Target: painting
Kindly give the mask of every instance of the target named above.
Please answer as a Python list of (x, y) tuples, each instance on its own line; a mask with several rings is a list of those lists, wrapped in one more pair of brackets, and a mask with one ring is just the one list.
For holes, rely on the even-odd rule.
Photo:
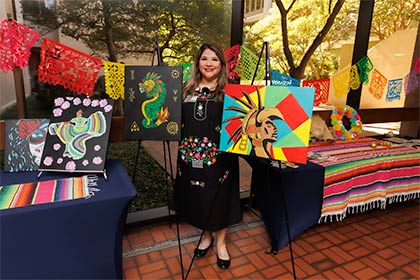
[(49, 121), (48, 119), (22, 119), (18, 120), (6, 120), (5, 123), (5, 171), (9, 172), (30, 171), (38, 170), (45, 142)]
[(182, 89), (183, 69), (179, 66), (125, 66), (124, 99), (124, 135), (126, 139), (145, 140), (155, 140), (176, 141), (180, 140), (181, 107), (182, 97)]
[(38, 171), (87, 172), (103, 173), (104, 169), (114, 104), (113, 99), (95, 99), (80, 97), (59, 97), (54, 100), (53, 110), (49, 125), (41, 160)]
[(220, 144), (221, 151), (254, 156), (270, 159), (306, 164), (307, 158), (307, 151), (310, 135), (310, 130), (315, 88), (305, 87), (284, 86), (238, 85), (230, 84), (226, 85)]

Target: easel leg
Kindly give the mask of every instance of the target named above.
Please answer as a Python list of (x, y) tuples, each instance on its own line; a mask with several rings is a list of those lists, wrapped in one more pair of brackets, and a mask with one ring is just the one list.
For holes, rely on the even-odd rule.
[(296, 274), (294, 260), (292, 245), (292, 243), (290, 231), (290, 227), (289, 223), (287, 207), (285, 195), (284, 191), (283, 172), (280, 168), (281, 172), (280, 175), (281, 191), (281, 199), (284, 206), (284, 213), (285, 221), (287, 232), (288, 238), (289, 248), (291, 259), (293, 275), (295, 280), (296, 280)]
[(132, 179), (132, 180), (133, 185), (135, 181), (135, 177), (137, 169), (138, 160), (140, 151), (141, 141), (138, 141), (138, 143), (136, 155), (135, 162), (133, 170)]

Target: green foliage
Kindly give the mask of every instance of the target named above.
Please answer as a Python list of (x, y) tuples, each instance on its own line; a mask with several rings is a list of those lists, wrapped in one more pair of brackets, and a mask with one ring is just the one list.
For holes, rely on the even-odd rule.
[[(317, 35), (323, 28), (327, 20), (330, 10), (328, 6), (328, 1), (296, 1), (293, 7), (288, 14), (288, 41), (296, 66), (300, 62)], [(331, 51), (337, 42), (348, 38), (354, 34), (355, 26), (355, 11), (352, 7), (356, 1), (352, 0), (346, 2), (338, 16), (335, 23), (322, 44), (318, 47), (308, 63), (308, 67), (305, 70), (305, 79), (316, 79), (330, 76), (331, 72), (336, 70), (338, 58)], [(270, 12), (271, 15), (253, 24), (246, 25), (244, 29), (245, 43), (253, 45), (262, 45), (262, 42), (268, 41), (270, 50), (270, 61), (272, 68), (288, 75), (290, 66), (284, 55), (283, 48), (283, 41), (280, 21), (281, 17), (279, 9), (273, 1), (273, 6)]]
[[(131, 212), (164, 206), (168, 205), (168, 195), (172, 197), (170, 183), (166, 182), (165, 171), (151, 156), (142, 146), (138, 147), (138, 142), (133, 141), (123, 142), (109, 143), (107, 159), (116, 159), (121, 161), (129, 176), (132, 178), (135, 171), (134, 183), (138, 192), (136, 197), (129, 206), (129, 212)], [(139, 157), (136, 167), (135, 159), (138, 149)], [(156, 142), (156, 146), (162, 143)]]
[[(290, 64), (286, 59), (284, 52), (280, 10), (273, 1), (273, 7), (270, 11), (270, 15), (257, 22), (244, 25), (244, 43), (252, 46), (253, 51), (259, 51), (264, 41), (269, 42), (270, 54), (270, 61), (272, 68), (286, 74), (294, 67), (300, 64), (302, 59), (326, 23), (335, 2), (321, 0), (311, 1), (299, 0), (295, 1), (285, 0), (276, 2), (282, 2), (287, 10), (292, 2), (293, 4), (287, 14), (287, 35), (288, 45), (292, 53), (294, 66)], [(348, 40), (354, 41), (357, 24), (360, 1), (356, 0), (346, 0), (321, 44), (317, 48), (305, 67), (304, 79), (317, 79), (329, 76), (338, 69), (338, 58), (336, 50), (340, 48), (342, 43)], [(420, 2), (416, 0), (401, 1), (397, 0), (376, 0), (374, 7), (374, 12), (371, 31), (371, 36), (376, 36), (380, 39), (384, 39), (396, 31), (417, 27), (420, 19)]]
[[(195, 1), (184, 0), (180, 1), (154, 0), (124, 0), (120, 1), (108, 0), (58, 0), (54, 9), (49, 9), (48, 17), (41, 14), (26, 17), (26, 19), (37, 25), (42, 25), (44, 29), (53, 29), (60, 26), (62, 33), (86, 44), (92, 51), (94, 55), (110, 61), (118, 61), (124, 58), (140, 56), (147, 54), (152, 54), (155, 50), (154, 42), (158, 40), (161, 51), (163, 62), (170, 65), (175, 65), (192, 61), (193, 56), (203, 41), (210, 41), (227, 48), (229, 44), (230, 22), (230, 14), (225, 9), (225, 1), (221, 0)], [(28, 13), (34, 13), (33, 8), (28, 3), (23, 5), (23, 9), (29, 9)]]
[(372, 24), (371, 33), (377, 36), (380, 40), (384, 39), (388, 37), (393, 33), (399, 30), (403, 30), (411, 28), (415, 28), (419, 25), (420, 19), (420, 2), (417, 0), (407, 0), (403, 1), (397, 0), (376, 0), (374, 8), (374, 16)]

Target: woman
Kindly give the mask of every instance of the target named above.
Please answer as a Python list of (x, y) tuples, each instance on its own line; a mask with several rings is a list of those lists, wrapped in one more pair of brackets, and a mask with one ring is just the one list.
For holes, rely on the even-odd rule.
[(237, 155), (218, 151), (223, 105), (224, 88), (227, 82), (226, 64), (223, 52), (218, 46), (210, 44), (203, 44), (200, 48), (192, 66), (191, 75), (184, 87), (183, 94), (182, 117), (182, 133), (178, 154), (178, 167), (176, 181), (174, 189), (175, 197), (175, 206), (179, 217), (194, 226), (203, 230), (203, 234), (197, 247), (194, 252), (196, 258), (204, 257), (214, 241), (213, 232), (215, 233), (216, 241), (217, 265), (224, 270), (230, 266), (230, 258), (226, 243), (226, 231), (227, 227), (239, 222), (242, 217), (240, 207), (239, 184), (239, 167)]

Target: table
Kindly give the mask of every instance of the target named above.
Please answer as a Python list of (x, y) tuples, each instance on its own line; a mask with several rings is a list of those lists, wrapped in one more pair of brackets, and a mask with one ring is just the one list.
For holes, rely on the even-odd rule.
[(252, 198), (260, 212), (266, 229), (271, 241), (272, 250), (277, 251), (288, 244), (288, 235), (285, 220), (285, 208), (283, 197), (283, 193), (286, 203), (291, 239), (293, 239), (310, 227), (318, 223), (321, 211), (324, 180), (324, 167), (310, 162), (305, 165), (301, 165), (297, 168), (288, 167), (284, 169), (272, 166), (271, 160), (249, 156), (245, 158), (252, 168), (251, 188)]
[[(122, 278), (122, 245), (123, 233), (129, 202), (136, 196), (136, 190), (122, 165), (119, 161), (113, 160), (106, 163), (108, 181), (99, 173), (98, 190), (90, 199), (79, 199), (17, 208), (7, 209), (0, 211), (0, 279), (66, 279), (111, 279)], [(28, 172), (6, 173), (0, 172), (0, 185), (37, 181), (37, 172)], [(76, 176), (68, 173), (44, 172), (39, 180), (45, 180)]]
[(347, 213), (357, 213), (379, 207), (383, 209), (390, 203), (404, 201), (420, 197), (420, 149), (410, 145), (393, 144), (373, 138), (367, 137), (352, 141), (336, 141), (334, 145), (309, 147), (309, 156), (312, 162), (321, 165), (325, 168), (324, 190), (320, 221), (340, 221), (346, 217)]

